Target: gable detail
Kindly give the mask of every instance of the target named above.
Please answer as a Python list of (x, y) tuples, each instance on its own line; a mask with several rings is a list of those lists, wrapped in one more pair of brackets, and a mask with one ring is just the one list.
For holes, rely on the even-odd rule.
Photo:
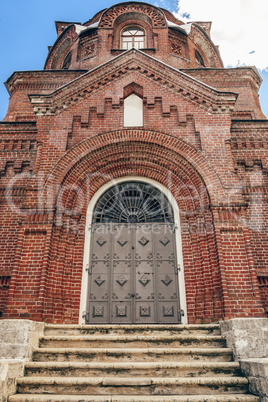
[(230, 92), (220, 92), (213, 89), (183, 73), (178, 70), (173, 69), (155, 59), (136, 50), (131, 50), (109, 62), (110, 67), (108, 70), (106, 64), (86, 74), (50, 95), (30, 95), (30, 99), (36, 115), (43, 116), (57, 114), (68, 107), (85, 98), (108, 83), (113, 82), (129, 73), (134, 71), (166, 88), (170, 89), (173, 93), (177, 93), (182, 97), (193, 104), (195, 104), (211, 113), (230, 113), (234, 110), (234, 106), (237, 98), (237, 94)]

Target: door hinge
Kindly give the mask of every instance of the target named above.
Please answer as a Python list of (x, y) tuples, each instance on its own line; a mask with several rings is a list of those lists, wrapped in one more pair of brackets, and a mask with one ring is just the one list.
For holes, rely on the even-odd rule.
[(177, 266), (177, 268), (175, 268), (175, 275), (177, 275), (179, 271), (180, 273), (181, 271), (181, 267), (179, 263)]
[(184, 317), (184, 311), (185, 310), (181, 309), (179, 310), (178, 311), (178, 319), (180, 323), (181, 321), (181, 317)]
[(85, 269), (86, 271), (86, 273), (87, 271), (90, 276), (92, 272), (91, 270), (91, 266), (88, 265), (90, 264), (87, 264)]
[(89, 312), (85, 312), (85, 310), (82, 314), (82, 317), (85, 321), (85, 323), (89, 322), (90, 314)]

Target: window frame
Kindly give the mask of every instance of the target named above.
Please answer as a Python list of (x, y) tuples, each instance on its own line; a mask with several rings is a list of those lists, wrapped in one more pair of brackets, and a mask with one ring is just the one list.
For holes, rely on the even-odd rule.
[(68, 52), (66, 56), (65, 56), (63, 60), (61, 69), (65, 70), (69, 69), (70, 66), (72, 61), (72, 52)]
[[(138, 25), (132, 24), (133, 25), (125, 26), (121, 29), (120, 36), (120, 49), (124, 50), (137, 49), (145, 49), (146, 47), (146, 39), (147, 41), (146, 34), (146, 30), (142, 27)], [(143, 35), (137, 35), (136, 37), (144, 38), (143, 39), (143, 47), (137, 46), (139, 47), (134, 46), (135, 44), (135, 39), (135, 35), (130, 35), (128, 36), (132, 38), (132, 46), (130, 47), (124, 48), (123, 44), (124, 42), (124, 33), (128, 30), (132, 30), (130, 29), (135, 29), (138, 31), (142, 31), (143, 33)], [(127, 42), (125, 42), (125, 43), (129, 43)]]
[(205, 64), (204, 60), (199, 51), (197, 50), (195, 50), (195, 60), (198, 67), (199, 68), (204, 68), (206, 67)]

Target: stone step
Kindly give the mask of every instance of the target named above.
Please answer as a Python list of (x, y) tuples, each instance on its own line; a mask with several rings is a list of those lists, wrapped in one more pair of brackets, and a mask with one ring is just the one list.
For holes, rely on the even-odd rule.
[(253, 395), (241, 394), (202, 395), (170, 395), (166, 396), (152, 395), (149, 396), (143, 395), (138, 396), (128, 395), (62, 395), (20, 394), (9, 396), (9, 402), (258, 402), (259, 398)]
[(217, 335), (158, 335), (131, 335), (128, 334), (124, 335), (101, 335), (79, 336), (44, 336), (40, 338), (39, 347), (50, 348), (86, 348), (90, 347), (95, 348), (99, 347), (104, 348), (143, 348), (154, 347), (152, 348), (161, 347), (159, 348), (168, 347), (174, 348), (179, 347), (188, 347), (217, 348), (226, 346), (226, 342), (224, 337)]
[(60, 377), (24, 377), (18, 379), (18, 393), (51, 394), (67, 394), (83, 395), (94, 394), (99, 395), (108, 394), (112, 395), (116, 393), (124, 395), (160, 395), (164, 393), (166, 395), (172, 394), (181, 395), (192, 395), (234, 393), (246, 393), (248, 390), (248, 379), (241, 377), (208, 377), (186, 378), (152, 377), (118, 377), (89, 377), (85, 378), (75, 377), (64, 378)]
[(112, 376), (120, 375), (120, 377), (133, 376), (146, 376), (149, 372), (151, 376), (174, 377), (195, 377), (220, 375), (225, 376), (241, 376), (239, 363), (233, 362), (190, 362), (186, 362), (182, 363), (178, 362), (161, 362), (157, 363), (153, 362), (139, 362), (133, 363), (129, 362), (121, 363), (102, 363), (58, 362), (29, 362), (25, 364), (25, 376), (48, 376), (65, 377), (69, 376), (74, 377)]
[(45, 336), (56, 336), (65, 335), (69, 336), (90, 335), (123, 335), (127, 334), (146, 335), (153, 334), (174, 335), (178, 334), (185, 335), (220, 335), (220, 328), (218, 324), (202, 324), (180, 325), (157, 325), (153, 324), (149, 325), (126, 325), (122, 324), (118, 325), (114, 324), (106, 325), (54, 325), (50, 324), (45, 326)]
[(126, 348), (122, 349), (116, 348), (51, 348), (38, 348), (33, 351), (33, 361), (45, 361), (64, 362), (68, 361), (73, 362), (77, 362), (81, 361), (88, 362), (98, 361), (103, 362), (117, 362), (120, 358), (120, 362), (129, 361), (136, 362), (153, 361), (157, 362), (162, 361), (209, 361), (228, 362), (232, 361), (232, 350), (229, 348), (195, 348)]

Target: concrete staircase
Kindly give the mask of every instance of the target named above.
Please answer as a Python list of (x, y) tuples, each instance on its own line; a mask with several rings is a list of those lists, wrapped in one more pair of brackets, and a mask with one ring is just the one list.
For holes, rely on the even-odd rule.
[(17, 394), (8, 398), (10, 402), (36, 402), (73, 401), (130, 402), (139, 401), (164, 402), (189, 401), (238, 402), (257, 402), (259, 398), (248, 394), (248, 380), (241, 375), (238, 363), (232, 361), (232, 351), (226, 347), (225, 340), (220, 334), (219, 325), (96, 325), (79, 326), (67, 325), (46, 325), (45, 336), (41, 337), (39, 348), (34, 351), (32, 362), (25, 363), (25, 377), (18, 379)]

